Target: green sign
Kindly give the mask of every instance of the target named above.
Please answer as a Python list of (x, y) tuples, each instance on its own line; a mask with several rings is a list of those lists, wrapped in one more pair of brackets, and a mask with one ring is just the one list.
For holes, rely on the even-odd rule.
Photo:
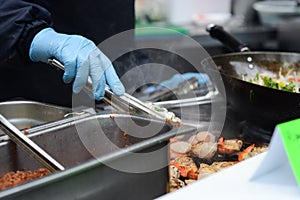
[(298, 120), (294, 120), (284, 123), (278, 125), (279, 130), (282, 141), (292, 169), (297, 182), (299, 187), (300, 187), (300, 119), (296, 119)]

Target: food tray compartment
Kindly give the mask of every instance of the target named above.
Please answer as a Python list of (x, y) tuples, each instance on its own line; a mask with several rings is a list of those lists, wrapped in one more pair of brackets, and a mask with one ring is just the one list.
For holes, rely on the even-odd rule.
[[(65, 115), (73, 111), (69, 108), (56, 106), (48, 104), (32, 101), (9, 101), (5, 102), (0, 102), (0, 114), (1, 114), (19, 129), (23, 129), (27, 128), (58, 120), (63, 119)], [(4, 134), (1, 130), (0, 135)]]
[[(191, 133), (196, 130), (192, 127), (186, 127), (176, 128), (162, 122), (139, 117), (119, 114), (113, 115), (98, 115), (100, 114), (73, 121), (73, 122), (32, 133), (28, 136), (66, 168), (66, 170), (61, 172), (57, 172), (40, 179), (35, 180), (4, 191), (0, 192), (0, 198), (5, 199), (108, 199), (152, 199), (167, 193), (168, 171), (168, 163), (169, 159), (168, 150), (168, 139), (179, 134)], [(22, 170), (35, 170), (42, 166), (12, 142), (8, 141), (0, 144), (1, 167), (0, 172), (1, 176), (9, 171)], [(146, 133), (132, 127), (132, 121), (145, 130), (149, 127), (159, 130), (156, 134), (148, 137), (142, 138)], [(160, 152), (148, 158), (148, 154), (156, 151)], [(123, 171), (113, 166), (126, 166)], [(135, 137), (131, 136), (130, 131), (134, 132), (140, 137)], [(157, 168), (150, 170), (153, 163), (157, 163)], [(136, 154), (141, 155), (136, 161)], [(111, 147), (111, 144), (115, 144), (117, 148)], [(85, 148), (89, 145), (90, 152)], [(99, 134), (102, 129), (104, 134)], [(124, 132), (129, 133), (124, 135)]]

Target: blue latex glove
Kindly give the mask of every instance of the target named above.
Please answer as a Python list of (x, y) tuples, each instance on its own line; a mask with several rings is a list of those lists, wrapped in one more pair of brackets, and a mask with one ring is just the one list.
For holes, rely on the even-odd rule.
[(79, 93), (87, 82), (89, 75), (92, 80), (93, 93), (96, 100), (101, 100), (104, 96), (106, 83), (108, 84), (113, 92), (118, 95), (122, 95), (125, 91), (123, 84), (121, 83), (111, 62), (97, 47), (92, 41), (78, 35), (70, 35), (57, 33), (51, 28), (47, 28), (40, 31), (34, 38), (31, 44), (29, 54), (31, 60), (35, 62), (41, 61), (47, 63), (49, 58), (55, 58), (63, 64), (65, 68), (63, 79), (65, 83), (69, 83), (74, 80), (73, 87), (73, 93)]
[(192, 78), (197, 78), (198, 82), (198, 86), (204, 85), (210, 82), (210, 80), (207, 74), (201, 73), (191, 72), (187, 72), (189, 73), (180, 74), (176, 74), (174, 75), (169, 79), (160, 83), (160, 85), (156, 86), (152, 86), (145, 89), (144, 93), (151, 93), (162, 89), (165, 87), (171, 89), (175, 87), (179, 84), (183, 82), (183, 81), (187, 81)]

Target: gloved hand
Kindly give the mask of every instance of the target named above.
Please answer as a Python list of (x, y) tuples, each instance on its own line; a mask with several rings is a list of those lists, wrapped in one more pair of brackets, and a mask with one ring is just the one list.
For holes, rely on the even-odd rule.
[(106, 83), (108, 84), (113, 92), (118, 95), (122, 95), (125, 91), (123, 84), (121, 83), (111, 62), (97, 47), (92, 41), (81, 36), (77, 35), (70, 35), (57, 33), (51, 28), (47, 28), (40, 31), (34, 38), (31, 44), (29, 52), (30, 59), (35, 62), (41, 61), (47, 63), (49, 58), (55, 58), (63, 64), (65, 68), (63, 79), (65, 83), (69, 83), (74, 80), (73, 87), (73, 93), (79, 93), (86, 83), (88, 79), (89, 75), (92, 80), (93, 93), (96, 100), (101, 100), (104, 96)]
[(206, 84), (210, 82), (210, 80), (207, 74), (203, 73), (189, 72), (188, 73), (180, 74), (176, 74), (174, 75), (169, 79), (160, 83), (160, 85), (156, 86), (152, 86), (145, 89), (144, 93), (151, 93), (162, 89), (165, 87), (172, 89), (173, 88), (184, 81), (187, 81), (192, 78), (197, 78), (198, 82), (198, 86), (201, 86)]

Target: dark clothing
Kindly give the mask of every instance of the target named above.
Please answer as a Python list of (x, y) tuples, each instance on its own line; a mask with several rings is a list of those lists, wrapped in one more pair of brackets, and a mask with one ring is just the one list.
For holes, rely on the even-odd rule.
[(1, 0), (0, 7), (0, 17), (1, 21), (0, 26), (0, 46), (1, 44), (0, 53), (0, 59), (10, 60), (17, 59), (28, 59), (30, 43), (36, 33), (42, 29), (48, 27), (52, 25), (52, 21), (49, 12), (41, 6), (23, 1), (15, 1)]
[[(0, 0), (0, 62), (0, 101), (8, 100), (17, 97), (50, 103), (65, 106), (71, 106), (72, 98), (72, 91), (71, 84), (64, 84), (62, 80), (62, 72), (49, 65), (41, 63), (34, 63), (29, 60), (29, 48), (32, 40), (36, 33), (47, 27), (53, 27), (57, 32), (69, 34), (76, 34), (81, 35), (93, 41), (97, 44), (114, 35), (127, 30), (134, 28), (134, 0), (87, 0), (83, 1), (63, 0)], [(123, 73), (119, 67), (115, 66), (119, 75)], [(127, 39), (133, 44), (133, 36)]]

